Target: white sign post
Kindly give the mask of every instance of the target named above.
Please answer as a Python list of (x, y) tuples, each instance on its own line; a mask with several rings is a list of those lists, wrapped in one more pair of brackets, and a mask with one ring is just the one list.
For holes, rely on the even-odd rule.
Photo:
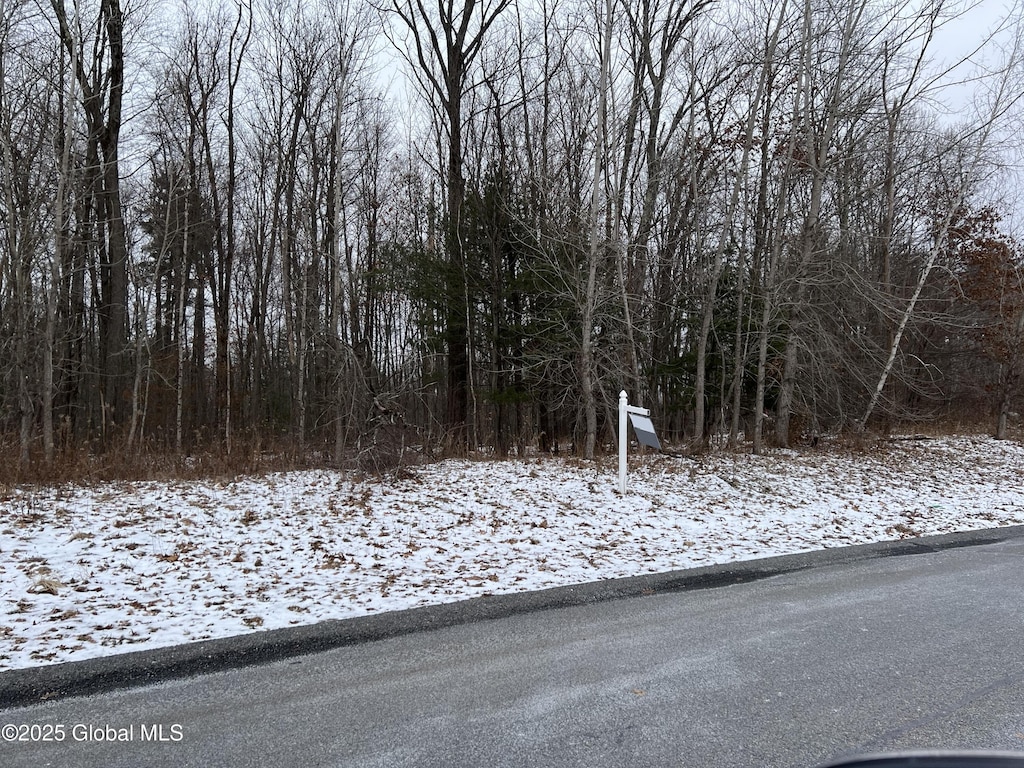
[(640, 443), (660, 450), (660, 445), (655, 432), (653, 424), (649, 419), (650, 413), (649, 409), (628, 405), (628, 394), (621, 390), (619, 398), (619, 483), (620, 493), (624, 495), (626, 491), (627, 455), (628, 436), (627, 431), (627, 421), (632, 422)]

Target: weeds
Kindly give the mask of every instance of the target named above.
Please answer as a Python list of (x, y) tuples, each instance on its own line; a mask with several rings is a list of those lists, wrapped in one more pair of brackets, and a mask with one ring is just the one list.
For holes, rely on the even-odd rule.
[(60, 589), (64, 586), (58, 579), (47, 577), (41, 577), (35, 581), (33, 585), (27, 590), (31, 594), (48, 594), (56, 596), (59, 595)]
[(332, 464), (325, 453), (314, 449), (298, 450), (291, 441), (282, 440), (275, 444), (264, 439), (247, 442), (239, 438), (234, 439), (230, 454), (221, 443), (211, 443), (183, 455), (157, 441), (145, 442), (129, 450), (126, 444), (89, 442), (65, 448), (50, 463), (35, 453), (27, 464), (20, 461), (20, 449), (16, 442), (0, 438), (0, 502), (9, 500), (15, 487), (29, 485), (90, 484), (113, 481), (149, 481), (229, 479), (242, 475), (256, 476), (277, 472), (324, 467)]
[[(0, 505), (18, 497), (16, 489), (27, 485), (84, 485), (112, 481), (231, 480), (240, 476), (256, 476), (302, 469), (341, 468), (349, 470), (356, 479), (421, 482), (415, 467), (446, 456), (407, 442), (403, 431), (380, 431), (368, 447), (352, 448), (347, 455), (336, 461), (333, 450), (311, 441), (301, 445), (287, 436), (272, 440), (260, 435), (232, 437), (230, 453), (220, 440), (206, 440), (182, 454), (159, 439), (147, 440), (128, 448), (125, 440), (88, 441), (65, 446), (51, 462), (45, 462), (37, 449), (24, 464), (16, 437), (0, 434)], [(798, 438), (795, 450), (820, 452), (834, 450), (849, 454), (868, 454), (888, 449), (892, 436), (916, 434), (934, 437), (991, 433), (991, 423), (984, 421), (952, 418), (883, 424), (878, 430), (856, 433), (846, 430), (810, 442)], [(592, 461), (585, 461), (570, 452), (558, 457), (571, 465), (601, 472), (614, 470), (616, 454), (600, 454)], [(471, 452), (467, 458), (483, 461), (502, 461), (493, 452)], [(1024, 440), (1024, 423), (1011, 425), (1009, 438), (1018, 442)], [(734, 449), (739, 453), (750, 452), (750, 443), (742, 443)], [(540, 464), (548, 458), (537, 454), (531, 460)]]

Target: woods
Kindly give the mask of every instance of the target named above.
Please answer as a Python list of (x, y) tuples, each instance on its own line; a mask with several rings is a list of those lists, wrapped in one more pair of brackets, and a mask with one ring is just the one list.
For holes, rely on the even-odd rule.
[(320, 461), (391, 465), (410, 450), (434, 456), (478, 451), (522, 455), (528, 448), (593, 457), (612, 444), (618, 391), (651, 410), (665, 438), (692, 450), (747, 441), (754, 452), (834, 434), (940, 419), (981, 425), (1004, 437), (1023, 403), (1024, 288), (1016, 166), (1021, 150), (1023, 53), (1019, 18), (993, 19), (975, 51), (949, 52), (950, 31), (968, 9), (944, 2), (768, 0), (751, 8), (705, 0), (482, 2), (240, 0), (167, 6), (138, 0), (0, 0), (0, 438), (9, 475), (43, 474), (66, 454), (252, 455), (283, 450)]

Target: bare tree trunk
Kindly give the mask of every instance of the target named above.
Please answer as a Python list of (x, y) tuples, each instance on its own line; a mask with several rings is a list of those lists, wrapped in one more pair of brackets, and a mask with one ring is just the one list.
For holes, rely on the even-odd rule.
[(744, 317), (746, 294), (746, 274), (745, 249), (741, 249), (737, 266), (738, 279), (736, 320), (734, 332), (733, 351), (733, 364), (732, 381), (730, 387), (732, 397), (729, 434), (727, 445), (730, 450), (735, 449), (738, 444), (741, 416), (743, 385), (746, 357), (746, 345), (744, 341)]
[[(135, 367), (132, 386), (130, 420), (126, 443), (129, 454), (134, 448), (137, 434), (141, 437), (141, 428), (143, 404), (141, 399), (144, 379), (147, 368), (147, 349), (145, 328), (135, 328)], [(145, 316), (141, 306), (143, 302), (138, 298), (136, 309), (136, 316), (140, 318)]]
[[(175, 436), (175, 449), (179, 458), (183, 453), (184, 433), (185, 371), (187, 335), (186, 328), (186, 300), (191, 262), (189, 256), (191, 227), (190, 216), (191, 206), (186, 204), (184, 208), (182, 230), (182, 255), (180, 267), (178, 291), (175, 313), (176, 367)], [(193, 180), (189, 179), (186, 189), (192, 189)]]
[(343, 298), (342, 275), (343, 264), (342, 253), (344, 246), (342, 234), (344, 225), (343, 215), (342, 162), (343, 145), (341, 121), (342, 99), (342, 88), (335, 95), (334, 131), (335, 135), (333, 165), (334, 182), (331, 202), (333, 206), (332, 227), (330, 244), (332, 264), (330, 294), (329, 336), (334, 354), (334, 462), (340, 464), (344, 455), (345, 437), (345, 418), (344, 351), (341, 333), (341, 323)]
[(43, 366), (41, 390), (42, 438), (45, 464), (51, 465), (55, 457), (54, 422), (54, 360), (56, 352), (57, 301), (60, 288), (60, 278), (58, 268), (59, 258), (55, 255), (51, 264), (51, 276), (46, 306), (45, 347), (43, 351)]
[[(1018, 306), (1016, 310), (1017, 316), (1010, 342), (1010, 352), (1009, 359), (1003, 365), (1001, 380), (1001, 396), (995, 438), (1001, 440), (1007, 437), (1009, 415), (1012, 397), (1020, 379), (1021, 347), (1024, 342), (1024, 307)], [(1016, 277), (1017, 286), (1021, 286), (1021, 274), (1017, 270)]]
[(126, 417), (128, 404), (123, 394), (127, 371), (126, 361), (128, 330), (127, 295), (127, 239), (121, 198), (119, 150), (122, 115), (122, 95), (124, 80), (123, 17), (120, 0), (101, 0), (101, 11), (107, 36), (108, 52), (106, 80), (107, 94), (106, 114), (101, 135), (101, 144), (103, 167), (103, 207), (107, 229), (107, 262), (105, 267), (108, 277), (108, 286), (103, 299), (103, 314), (106, 324), (103, 341), (105, 374), (107, 378), (114, 418), (120, 423)]
[(594, 317), (597, 300), (597, 274), (604, 248), (604, 239), (602, 235), (603, 221), (599, 214), (601, 205), (601, 184), (607, 160), (607, 142), (608, 96), (613, 25), (614, 0), (606, 0), (601, 63), (598, 88), (599, 94), (589, 219), (591, 235), (587, 259), (587, 279), (585, 293), (583, 297), (580, 370), (581, 387), (585, 420), (585, 438), (583, 455), (585, 459), (593, 459), (596, 445), (597, 429), (597, 406), (594, 381), (595, 373), (593, 345)]
[[(71, 228), (72, 147), (74, 142), (75, 123), (73, 106), (78, 98), (78, 79), (72, 75), (67, 77), (62, 93), (60, 118), (59, 155), (54, 205), (53, 237), (55, 246), (50, 266), (50, 281), (47, 296), (45, 342), (43, 362), (42, 409), (44, 459), (48, 466), (55, 460), (55, 429), (54, 425), (55, 391), (55, 358), (59, 355), (57, 335), (58, 314), (63, 282), (61, 271), (70, 260), (68, 239)], [(71, 44), (69, 55), (72, 73), (77, 70), (78, 44)]]
[(760, 454), (763, 449), (763, 440), (767, 375), (767, 360), (770, 332), (770, 326), (774, 303), (774, 285), (777, 257), (773, 248), (766, 275), (762, 281), (764, 289), (762, 293), (762, 308), (758, 331), (758, 351), (752, 450), (754, 454)]
[(231, 303), (237, 245), (235, 227), (236, 212), (238, 207), (237, 194), (238, 158), (236, 122), (237, 90), (253, 28), (251, 6), (239, 1), (237, 18), (230, 37), (228, 55), (228, 78), (225, 123), (227, 146), (227, 185), (225, 195), (225, 248), (222, 262), (219, 266), (218, 283), (219, 304), (216, 323), (218, 368), (217, 375), (217, 390), (224, 397), (223, 424), (225, 451), (230, 456), (232, 440), (232, 397), (231, 364), (228, 340)]
[(27, 139), (15, 125), (15, 114), (23, 107), (12, 103), (6, 73), (6, 30), (0, 28), (0, 156), (0, 189), (2, 196), (3, 241), (0, 245), (0, 292), (6, 286), (6, 295), (0, 294), (0, 300), (11, 314), (7, 319), (13, 332), (10, 342), (13, 354), (11, 373), (19, 411), (19, 462), (23, 466), (30, 462), (34, 408), (29, 378), (32, 361), (33, 338), (31, 272), (34, 247), (30, 235), (31, 228), (28, 195), (30, 172), (19, 146)]
[[(774, 222), (768, 222), (768, 166), (773, 149), (767, 141), (771, 116), (767, 109), (762, 117), (761, 131), (762, 135), (761, 145), (762, 163), (756, 226), (760, 243), (768, 243), (768, 229), (774, 229), (775, 234), (764, 254), (767, 264), (762, 264), (760, 284), (761, 311), (758, 325), (757, 360), (753, 422), (752, 451), (756, 454), (762, 453), (764, 444), (765, 403), (767, 384), (768, 353), (772, 318), (776, 310), (776, 281), (785, 241), (781, 235), (790, 212), (785, 190), (789, 189), (794, 171), (794, 157), (799, 137), (795, 128), (799, 120), (801, 93), (794, 94), (790, 118), (793, 126), (786, 144), (786, 161), (781, 172), (779, 188), (784, 191), (777, 203)], [(772, 37), (776, 44), (769, 49), (764, 68), (769, 80), (775, 76), (771, 69), (777, 49), (777, 38), (786, 20), (786, 4), (784, 3), (779, 16), (778, 26)]]
[(306, 360), (308, 348), (308, 312), (309, 268), (303, 268), (300, 284), (300, 304), (298, 312), (297, 345), (295, 360), (296, 369), (294, 373), (296, 380), (296, 404), (298, 420), (297, 429), (298, 444), (301, 450), (305, 449), (307, 430), (307, 365)]
[[(57, 23), (57, 33), (74, 66), (73, 75), (78, 81), (87, 137), (86, 172), (92, 177), (82, 185), (88, 192), (99, 233), (98, 258), (93, 279), (98, 288), (99, 350), (99, 396), (104, 408), (109, 407), (116, 422), (121, 420), (127, 413), (127, 401), (124, 396), (127, 369), (126, 364), (128, 318), (127, 305), (127, 238), (121, 201), (119, 151), (124, 81), (124, 16), (119, 0), (101, 0), (89, 68), (81, 56), (85, 44), (77, 37), (80, 26), (77, 18), (70, 25), (63, 0), (49, 0)], [(108, 418), (105, 413), (101, 420), (105, 427)]]

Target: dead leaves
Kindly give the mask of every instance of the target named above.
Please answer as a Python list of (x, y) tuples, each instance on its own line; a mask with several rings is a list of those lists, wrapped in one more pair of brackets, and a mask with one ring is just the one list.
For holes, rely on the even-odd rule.
[[(1020, 476), (1024, 451), (982, 441), (971, 451), (950, 440), (956, 450), (938, 466), (925, 456), (908, 468), (861, 457), (817, 456), (811, 468), (799, 456), (712, 454), (683, 470), (653, 458), (636, 469), (629, 499), (613, 496), (614, 469), (562, 462), (444, 462), (417, 468), (417, 477), (379, 482), (337, 473), (303, 473), (248, 479), (212, 488), (199, 483), (124, 485), (103, 492), (87, 489), (35, 496), (0, 523), (0, 550), (12, 565), (7, 572), (7, 630), (0, 629), (0, 667), (33, 665), (45, 656), (57, 662), (105, 653), (125, 643), (169, 643), (336, 618), (497, 593), (540, 588), (809, 548), (891, 537), (970, 527), (1024, 522), (1024, 495), (1005, 481)], [(970, 473), (972, 456), (989, 455), (991, 480)], [(88, 652), (67, 650), (84, 636), (90, 637)], [(54, 630), (47, 637), (29, 632), (34, 625)], [(780, 496), (761, 493), (765, 482)]]
[(340, 554), (328, 554), (320, 564), (320, 568), (329, 569), (339, 569), (348, 562), (345, 556)]

